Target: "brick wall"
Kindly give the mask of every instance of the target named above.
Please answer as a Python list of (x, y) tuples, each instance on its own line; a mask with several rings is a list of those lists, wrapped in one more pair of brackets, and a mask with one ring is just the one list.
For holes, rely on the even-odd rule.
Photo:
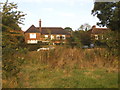
[(40, 40), (41, 33), (40, 35), (40, 33), (36, 33), (36, 38), (30, 38), (30, 33), (25, 33), (25, 42), (27, 42), (27, 40)]

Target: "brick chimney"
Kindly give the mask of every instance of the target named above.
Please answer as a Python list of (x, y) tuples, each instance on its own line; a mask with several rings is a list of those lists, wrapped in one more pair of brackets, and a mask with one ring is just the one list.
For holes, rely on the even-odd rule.
[(39, 21), (39, 28), (40, 32), (42, 32), (41, 23), (41, 18)]

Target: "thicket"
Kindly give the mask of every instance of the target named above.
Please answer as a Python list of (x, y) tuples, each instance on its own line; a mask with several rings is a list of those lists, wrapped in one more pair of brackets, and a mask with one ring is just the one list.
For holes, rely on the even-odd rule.
[(77, 47), (77, 48), (81, 48), (85, 45), (90, 46), (91, 42), (92, 44), (92, 40), (90, 35), (91, 34), (86, 31), (80, 30), (79, 30), (77, 31), (72, 31), (72, 34), (70, 38), (67, 38), (67, 45), (71, 46), (72, 48)]
[(107, 49), (108, 53), (112, 53), (114, 56), (114, 54), (117, 55), (120, 53), (118, 51), (120, 47), (119, 44), (119, 37), (120, 33), (116, 31), (109, 30), (109, 31), (100, 35), (99, 34), (99, 38), (100, 39), (96, 40), (92, 37), (91, 38), (91, 34), (89, 32), (80, 30), (78, 31), (72, 31), (72, 36), (69, 38), (67, 38), (67, 43), (65, 44), (69, 47), (74, 48), (81, 48), (86, 45), (87, 45), (89, 49), (90, 47), (91, 49), (90, 44), (94, 44), (94, 47), (97, 48), (102, 48)]

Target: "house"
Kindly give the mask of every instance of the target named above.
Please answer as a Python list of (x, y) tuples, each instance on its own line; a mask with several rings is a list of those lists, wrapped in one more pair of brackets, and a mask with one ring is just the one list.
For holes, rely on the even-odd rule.
[(95, 24), (93, 27), (92, 25), (92, 28), (88, 31), (91, 35), (92, 39), (97, 40), (104, 39), (104, 34), (108, 32), (109, 31), (111, 30), (108, 28), (96, 28)]
[(25, 42), (29, 44), (31, 44), (41, 42), (46, 42), (54, 44), (61, 43), (65, 43), (67, 38), (69, 38), (71, 36), (69, 32), (60, 27), (41, 27), (41, 19), (39, 22), (39, 27), (35, 27), (34, 25), (30, 26), (30, 28), (24, 32), (25, 36)]

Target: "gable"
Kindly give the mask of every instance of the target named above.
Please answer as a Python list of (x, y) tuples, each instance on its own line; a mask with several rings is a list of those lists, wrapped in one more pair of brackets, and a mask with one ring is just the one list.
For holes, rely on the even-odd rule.
[(33, 25), (26, 31), (24, 32), (27, 33), (40, 33), (40, 30), (38, 29)]

